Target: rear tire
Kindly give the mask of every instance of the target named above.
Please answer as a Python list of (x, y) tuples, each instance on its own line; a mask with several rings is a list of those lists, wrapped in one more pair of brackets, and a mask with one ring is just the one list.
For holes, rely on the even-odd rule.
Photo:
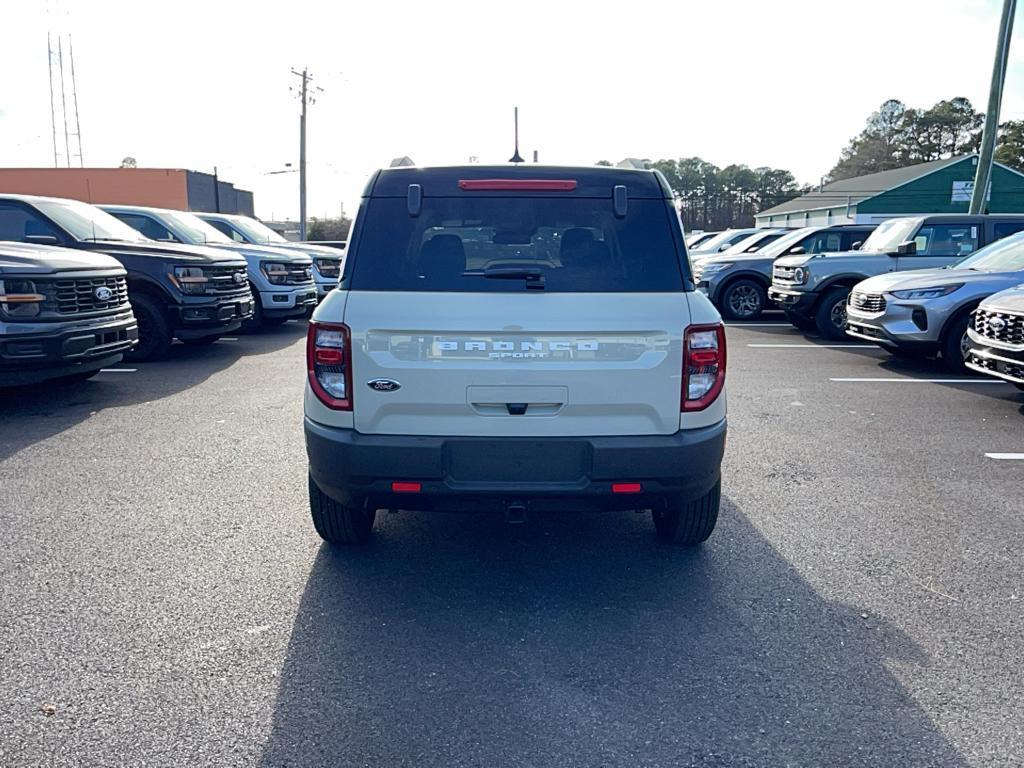
[(846, 327), (846, 303), (850, 292), (849, 288), (839, 287), (830, 290), (822, 297), (815, 312), (815, 328), (824, 339), (839, 341), (847, 340)]
[(967, 332), (970, 322), (970, 313), (964, 313), (960, 316), (955, 318), (950, 322), (945, 330), (941, 347), (941, 356), (944, 367), (952, 373), (966, 373), (967, 369), (965, 365), (967, 337)]
[(787, 320), (795, 327), (802, 331), (811, 332), (816, 330), (816, 326), (813, 319), (795, 313), (785, 309), (784, 313)]
[(314, 527), (322, 539), (330, 544), (341, 545), (357, 545), (366, 543), (370, 537), (377, 511), (344, 506), (322, 492), (310, 476), (308, 482), (310, 508)]
[(763, 285), (755, 280), (741, 278), (727, 284), (721, 293), (719, 299), (720, 309), (723, 316), (726, 320), (747, 321), (755, 320), (760, 317), (768, 303), (767, 293)]
[(131, 298), (130, 303), (138, 324), (139, 338), (137, 346), (124, 355), (124, 359), (129, 362), (145, 362), (158, 360), (166, 356), (173, 341), (171, 328), (161, 306), (156, 300), (145, 294), (137, 294)]
[(721, 484), (720, 479), (707, 494), (695, 500), (679, 499), (670, 503), (667, 508), (652, 510), (653, 520), (658, 537), (661, 541), (679, 546), (692, 547), (704, 542), (712, 533), (716, 525), (720, 506)]

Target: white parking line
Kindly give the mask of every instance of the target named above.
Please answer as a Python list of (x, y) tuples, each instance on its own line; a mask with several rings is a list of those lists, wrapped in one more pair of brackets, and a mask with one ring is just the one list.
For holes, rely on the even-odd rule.
[(908, 377), (894, 377), (890, 378), (830, 378), (829, 380), (833, 382), (893, 383), (908, 383), (951, 384), (961, 384), (984, 385), (1002, 384), (1006, 383), (998, 380), (974, 379), (940, 379), (936, 378), (928, 379), (924, 379)]
[(846, 349), (878, 349), (877, 345), (867, 344), (805, 344), (791, 343), (793, 344), (779, 343), (774, 344), (768, 343), (750, 343), (745, 346), (752, 348), (833, 348)]
[(100, 373), (132, 373), (137, 372), (137, 369), (123, 368), (106, 368), (104, 369), (100, 369)]
[(985, 457), (997, 460), (1024, 460), (1024, 453), (985, 453)]
[(217, 341), (232, 342), (236, 342), (240, 340), (236, 337), (222, 337)]

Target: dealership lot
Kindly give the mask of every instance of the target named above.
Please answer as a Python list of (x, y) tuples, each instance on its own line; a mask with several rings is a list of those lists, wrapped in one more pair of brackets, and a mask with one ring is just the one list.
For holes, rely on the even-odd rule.
[(771, 314), (760, 323), (728, 328), (730, 429), (719, 527), (704, 548), (691, 553), (656, 544), (649, 516), (558, 514), (509, 528), (497, 516), (386, 514), (369, 548), (335, 553), (321, 544), (309, 523), (301, 426), (305, 324), (293, 322), (254, 336), (228, 337), (201, 351), (176, 345), (167, 362), (119, 366), (83, 384), (4, 395), (0, 405), (0, 514), (5, 538), (0, 568), (0, 765), (369, 765), (702, 765), (1019, 765), (1024, 759), (1024, 651), (1021, 570), (1024, 395), (1005, 383), (950, 375), (934, 364), (899, 361), (870, 346), (810, 339)]

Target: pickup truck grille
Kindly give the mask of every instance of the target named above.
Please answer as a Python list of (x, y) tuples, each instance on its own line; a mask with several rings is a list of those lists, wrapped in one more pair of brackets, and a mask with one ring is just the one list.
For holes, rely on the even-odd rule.
[(774, 282), (786, 285), (795, 285), (795, 268), (791, 267), (777, 266), (773, 268), (773, 282)]
[(128, 303), (128, 291), (125, 277), (111, 276), (92, 278), (62, 279), (54, 280), (48, 296), (50, 307), (61, 315), (77, 315), (118, 308)]
[(312, 268), (311, 264), (306, 264), (302, 265), (289, 265), (287, 271), (287, 275), (285, 280), (285, 284), (290, 285), (299, 285), (307, 283), (312, 280)]
[(859, 311), (867, 313), (880, 313), (885, 311), (886, 305), (886, 300), (882, 294), (867, 293), (856, 291), (850, 293), (849, 304), (850, 307)]
[(215, 295), (234, 293), (244, 290), (248, 290), (248, 283), (247, 270), (245, 266), (226, 266), (222, 267), (210, 266), (204, 266), (203, 270), (208, 280), (206, 294)]
[(1024, 345), (1024, 315), (1020, 315), (1003, 312), (989, 311), (980, 308), (974, 312), (973, 323), (973, 329), (977, 335), (998, 343), (1007, 344), (1018, 346)]

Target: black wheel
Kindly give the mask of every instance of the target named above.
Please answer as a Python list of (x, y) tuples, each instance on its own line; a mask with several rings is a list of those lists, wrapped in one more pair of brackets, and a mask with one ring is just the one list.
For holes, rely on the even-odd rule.
[(815, 329), (823, 338), (831, 340), (844, 340), (848, 338), (846, 334), (846, 305), (850, 289), (845, 287), (838, 287), (828, 291), (821, 299), (815, 312)]
[(767, 304), (767, 294), (763, 285), (755, 280), (741, 278), (728, 283), (722, 291), (719, 298), (719, 304), (723, 317), (728, 320), (753, 320), (761, 316)]
[(660, 540), (680, 546), (694, 546), (703, 542), (709, 537), (716, 526), (720, 504), (721, 482), (719, 481), (707, 494), (695, 500), (679, 500), (671, 504), (667, 508), (652, 510), (652, 515), (657, 534)]
[(216, 342), (221, 338), (221, 334), (213, 334), (215, 335), (186, 339), (182, 339), (183, 343), (190, 346), (200, 347), (209, 346)]
[(251, 333), (259, 330), (264, 324), (264, 316), (261, 298), (258, 292), (253, 288), (251, 288), (252, 299), (253, 303), (253, 311), (252, 315), (249, 319), (242, 321), (241, 331), (247, 333)]
[(941, 347), (941, 355), (944, 368), (953, 373), (965, 373), (967, 369), (965, 363), (969, 350), (967, 331), (970, 323), (970, 313), (964, 313), (950, 321), (944, 332)]
[(367, 510), (359, 508), (343, 506), (322, 492), (310, 476), (308, 482), (310, 508), (314, 527), (322, 539), (332, 544), (343, 545), (356, 545), (365, 543), (370, 537), (376, 514), (375, 510)]
[(146, 294), (138, 294), (130, 298), (132, 309), (138, 323), (139, 337), (137, 346), (123, 357), (130, 362), (143, 362), (161, 359), (166, 355), (171, 346), (173, 339), (171, 328), (160, 303)]
[(785, 309), (784, 313), (787, 320), (798, 329), (808, 332), (815, 331), (816, 327), (814, 320), (810, 318), (795, 313)]

